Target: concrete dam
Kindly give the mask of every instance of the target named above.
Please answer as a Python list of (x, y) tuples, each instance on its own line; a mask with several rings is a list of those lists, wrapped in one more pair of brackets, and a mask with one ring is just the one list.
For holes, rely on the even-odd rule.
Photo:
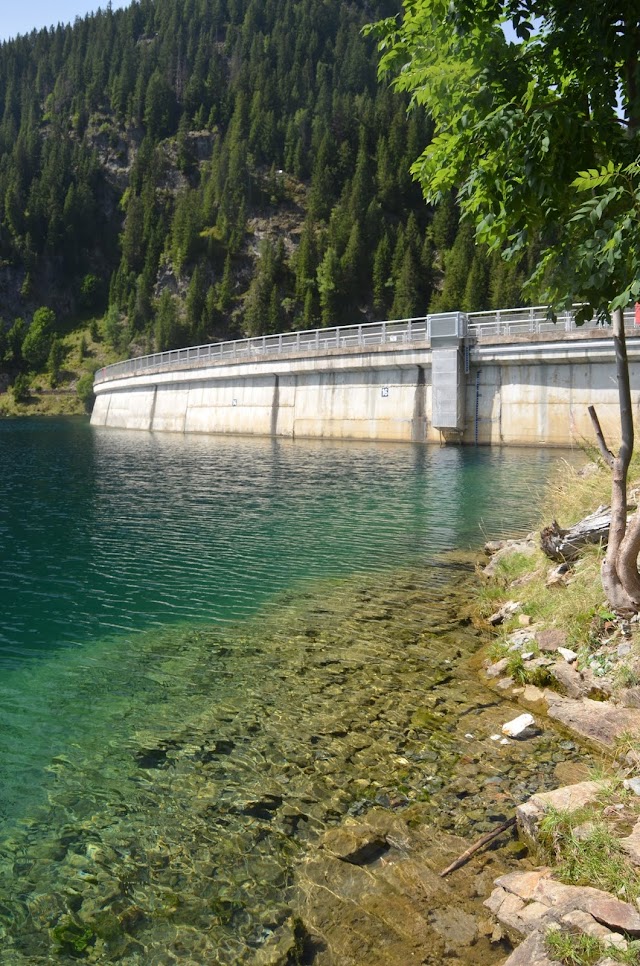
[[(95, 373), (92, 425), (131, 430), (365, 440), (563, 446), (594, 438), (587, 407), (594, 404), (607, 439), (613, 443), (619, 436), (618, 396), (612, 338), (607, 326), (577, 327), (570, 312), (551, 323), (541, 307), (472, 314), (448, 313), (417, 318), (277, 334), (156, 353), (108, 366)], [(626, 323), (634, 415), (640, 416), (640, 331), (629, 312)]]

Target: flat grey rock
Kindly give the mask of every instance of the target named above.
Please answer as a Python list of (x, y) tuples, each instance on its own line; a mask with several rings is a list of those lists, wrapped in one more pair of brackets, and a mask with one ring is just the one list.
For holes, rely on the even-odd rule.
[(587, 698), (583, 698), (576, 700), (559, 696), (551, 697), (551, 692), (546, 692), (549, 702), (548, 715), (582, 737), (601, 747), (609, 749), (614, 747), (619, 735), (623, 732), (640, 733), (640, 711), (614, 704), (609, 701), (597, 701)]
[(537, 644), (541, 651), (557, 651), (558, 647), (566, 645), (567, 635), (565, 631), (555, 628), (548, 628), (548, 629), (537, 631), (535, 638)]

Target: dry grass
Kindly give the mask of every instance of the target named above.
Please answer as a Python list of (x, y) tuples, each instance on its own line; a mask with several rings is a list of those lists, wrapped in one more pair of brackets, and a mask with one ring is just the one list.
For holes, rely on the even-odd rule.
[[(541, 527), (556, 519), (561, 526), (566, 528), (571, 526), (603, 504), (609, 506), (611, 498), (611, 472), (595, 451), (587, 451), (592, 460), (586, 467), (576, 468), (565, 462), (546, 489), (541, 508)], [(630, 489), (640, 483), (640, 455), (634, 455), (629, 472)]]

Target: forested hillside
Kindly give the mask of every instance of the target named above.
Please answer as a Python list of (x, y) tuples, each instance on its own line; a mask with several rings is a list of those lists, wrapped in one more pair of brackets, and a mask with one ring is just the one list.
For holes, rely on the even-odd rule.
[(85, 324), (89, 342), (101, 341), (118, 355), (242, 335), (460, 308), (471, 310), (521, 301), (519, 271), (475, 249), (470, 228), (459, 227), (454, 199), (446, 200), (435, 213), (426, 207), (408, 169), (430, 137), (425, 117), (377, 81), (374, 42), (360, 33), (364, 23), (397, 12), (395, 0), (142, 0), (125, 10), (100, 12), (70, 26), (36, 32), (0, 46), (0, 356), (5, 372), (60, 368), (67, 347), (58, 338)]

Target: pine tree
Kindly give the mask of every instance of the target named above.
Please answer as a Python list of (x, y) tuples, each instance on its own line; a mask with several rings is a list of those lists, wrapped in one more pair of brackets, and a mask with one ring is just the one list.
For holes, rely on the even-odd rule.
[(178, 343), (178, 335), (179, 331), (176, 302), (168, 288), (164, 288), (158, 301), (155, 314), (154, 339), (157, 351), (164, 351), (175, 347)]
[(478, 250), (473, 258), (470, 270), (468, 275), (460, 308), (464, 312), (482, 311), (488, 307), (488, 267), (486, 259)]
[(455, 202), (450, 191), (443, 198), (435, 210), (431, 225), (431, 233), (435, 247), (440, 253), (452, 247), (456, 237), (458, 220)]
[(186, 323), (193, 336), (197, 336), (201, 329), (203, 315), (205, 308), (207, 293), (207, 288), (205, 271), (202, 265), (198, 264), (195, 268), (189, 286), (186, 301)]
[(144, 102), (144, 114), (143, 118), (147, 135), (152, 139), (158, 139), (166, 136), (172, 132), (175, 122), (176, 108), (175, 93), (160, 70), (156, 69), (150, 77), (146, 90)]
[(460, 311), (464, 301), (466, 285), (475, 254), (474, 233), (472, 225), (467, 223), (462, 225), (457, 235), (453, 246), (445, 256), (445, 265), (444, 284), (442, 290), (433, 297), (430, 308), (432, 312)]
[(369, 268), (367, 254), (363, 242), (362, 233), (359, 220), (355, 220), (352, 226), (347, 245), (340, 262), (341, 276), (343, 283), (342, 291), (348, 297), (352, 299), (364, 298), (367, 286)]
[(373, 270), (373, 294), (374, 312), (378, 318), (385, 318), (388, 306), (388, 296), (390, 284), (391, 256), (391, 250), (388, 234), (385, 232), (376, 249), (374, 257)]
[(410, 247), (406, 246), (400, 272), (394, 284), (394, 297), (391, 312), (392, 318), (396, 319), (413, 317), (424, 313), (424, 307), (419, 304), (419, 275), (415, 257)]
[(220, 312), (224, 313), (228, 311), (231, 306), (233, 297), (232, 274), (232, 265), (231, 254), (227, 253), (225, 260), (223, 275), (220, 283), (217, 289), (217, 306)]
[(334, 248), (329, 245), (317, 270), (317, 284), (319, 296), (321, 315), (321, 326), (327, 327), (337, 324), (338, 308), (337, 292), (340, 282), (340, 264), (338, 256)]
[(65, 354), (63, 344), (58, 336), (54, 336), (52, 340), (47, 360), (47, 370), (49, 374), (50, 384), (53, 389), (58, 385), (60, 378), (60, 367), (63, 361)]

